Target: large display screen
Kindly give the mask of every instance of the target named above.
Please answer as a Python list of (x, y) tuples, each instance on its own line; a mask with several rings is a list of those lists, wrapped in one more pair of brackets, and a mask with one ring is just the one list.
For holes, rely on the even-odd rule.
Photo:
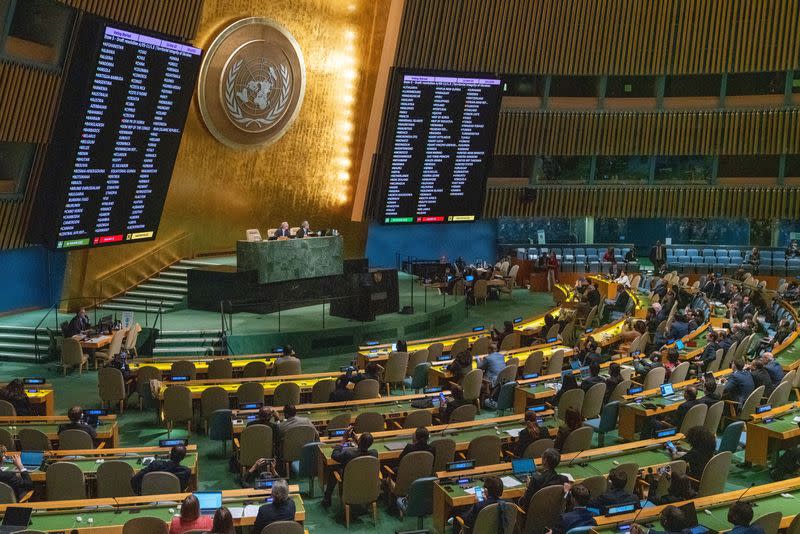
[(94, 247), (155, 239), (200, 65), (202, 50), (170, 40), (163, 36), (123, 27), (96, 17), (86, 16), (82, 20), (64, 88), (53, 138), (47, 153), (29, 229), (29, 241), (60, 249)]
[(437, 223), (473, 221), (480, 217), (484, 202), (486, 179), (492, 156), (501, 93), (502, 81), (497, 76), (433, 71), (413, 71), (401, 70), (396, 72), (386, 149), (384, 187), (382, 201), (384, 224)]

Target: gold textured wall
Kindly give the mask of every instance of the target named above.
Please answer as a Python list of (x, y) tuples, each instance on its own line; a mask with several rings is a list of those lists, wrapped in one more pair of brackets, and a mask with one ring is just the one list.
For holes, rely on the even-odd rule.
[(363, 255), (367, 226), (349, 221), (353, 183), (369, 111), (390, 0), (205, 0), (194, 44), (206, 49), (216, 34), (234, 20), (255, 15), (270, 18), (285, 26), (299, 42), (306, 63), (307, 85), (305, 99), (297, 120), (280, 140), (266, 148), (240, 152), (220, 144), (207, 132), (195, 101), (188, 118), (156, 242), (94, 250), (70, 252), (64, 296), (97, 295), (97, 279), (186, 231), (191, 234), (195, 253), (233, 250), (247, 228), (259, 228), (263, 234), (285, 220), (295, 227), (306, 217), (314, 228), (335, 227), (345, 236), (345, 256)]

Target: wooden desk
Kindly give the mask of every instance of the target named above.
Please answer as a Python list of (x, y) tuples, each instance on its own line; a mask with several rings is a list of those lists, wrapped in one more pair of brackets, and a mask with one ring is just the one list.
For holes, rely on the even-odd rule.
[[(480, 338), (491, 335), (487, 328), (479, 333), (471, 331), (411, 341), (407, 342), (407, 347), (409, 352), (428, 348), (431, 344), (439, 342), (444, 346), (443, 353), (449, 353), (450, 349), (455, 341), (462, 338), (468, 338), (470, 345)], [(391, 350), (392, 343), (382, 343), (378, 344), (360, 345), (356, 357), (356, 362), (359, 368), (364, 368), (369, 362), (385, 362), (388, 358), (388, 354)], [(557, 307), (548, 311), (515, 324), (515, 331), (525, 335), (532, 335), (540, 331), (544, 324), (544, 317), (549, 314), (558, 317), (561, 312), (561, 307)]]
[(83, 349), (95, 350), (100, 349), (110, 344), (113, 337), (111, 334), (102, 334), (89, 338), (85, 338), (79, 334), (72, 337), (79, 341)]
[[(32, 428), (37, 429), (45, 433), (53, 444), (59, 444), (58, 427), (62, 424), (69, 422), (68, 416), (1, 416), (0, 421), (0, 428), (6, 428), (16, 440), (19, 431), (24, 428)], [(100, 423), (96, 430), (97, 435), (96, 442), (105, 443), (107, 447), (112, 448), (117, 447), (119, 443), (118, 427), (116, 415), (100, 416)]]
[[(573, 353), (573, 348), (555, 343), (547, 343), (543, 344), (525, 347), (508, 351), (500, 351), (500, 353), (505, 355), (507, 359), (514, 358), (519, 359), (520, 373), (524, 366), (526, 361), (533, 352), (542, 351), (544, 356), (543, 363), (546, 366), (549, 359), (556, 350), (563, 350), (565, 358), (570, 357)], [(428, 384), (431, 386), (446, 386), (450, 381), (454, 379), (454, 375), (445, 368), (454, 360), (449, 359), (431, 363), (432, 364), (428, 371)], [(473, 361), (475, 362), (484, 356), (474, 356)]]
[[(496, 433), (504, 444), (511, 443), (513, 439), (507, 431), (524, 428), (523, 417), (519, 415), (506, 416), (458, 423), (436, 425), (428, 427), (432, 440), (442, 437), (453, 439), (456, 443), (456, 452), (467, 450), (470, 441), (476, 437), (490, 433)], [(389, 462), (398, 460), (402, 449), (396, 450), (391, 450), (386, 447), (386, 443), (403, 442), (410, 442), (415, 429), (406, 429), (373, 433), (374, 441), (373, 448), (377, 450), (380, 462)], [(341, 438), (319, 438), (323, 443), (319, 445), (319, 473), (325, 474), (330, 469), (340, 464), (331, 458), (334, 446), (341, 443)], [(542, 426), (547, 427), (552, 436), (556, 436), (559, 422), (552, 417), (552, 411), (548, 411), (541, 414), (545, 418)]]
[(612, 280), (596, 275), (590, 275), (586, 277), (590, 282), (596, 283), (598, 291), (603, 298), (607, 298), (613, 300), (617, 298), (617, 283)]
[[(401, 424), (409, 413), (422, 410), (437, 414), (439, 409), (434, 407), (428, 408), (413, 408), (410, 403), (415, 400), (428, 397), (432, 398), (439, 397), (439, 392), (429, 394), (419, 394), (378, 398), (314, 404), (296, 405), (297, 414), (309, 418), (317, 429), (321, 431), (325, 430), (329, 421), (335, 417), (344, 413), (350, 413), (352, 423), (359, 413), (367, 411), (381, 413), (387, 425), (394, 423)], [(254, 418), (259, 410), (233, 410), (232, 413), (234, 434), (239, 434), (248, 422), (248, 417)], [(275, 407), (274, 409), (278, 414), (282, 414), (282, 407)], [(449, 391), (445, 390), (441, 393), (449, 395)]]
[[(756, 515), (761, 516), (776, 511), (781, 511), (783, 515), (780, 526), (781, 530), (789, 527), (798, 509), (797, 503), (800, 498), (800, 478), (793, 478), (782, 481), (752, 487), (744, 497), (742, 489), (681, 502), (672, 503), (673, 506), (681, 506), (692, 501), (698, 511), (709, 509), (710, 514), (698, 513), (699, 523), (711, 530), (720, 532), (733, 529), (733, 525), (727, 522), (726, 515), (730, 505), (740, 499), (744, 502), (757, 502)], [(654, 528), (662, 528), (657, 523), (659, 515), (666, 505), (643, 508), (635, 513), (609, 517), (599, 516), (595, 518), (598, 526), (593, 528), (592, 532), (605, 534), (616, 531), (619, 525), (629, 524), (635, 519), (638, 524), (654, 524)], [(791, 498), (781, 497), (782, 493), (790, 494)]]
[[(136, 473), (142, 468), (141, 459), (154, 456), (168, 456), (171, 448), (151, 447), (135, 447), (133, 448), (111, 448), (76, 450), (63, 450), (45, 451), (45, 462), (46, 466), (59, 462), (68, 461), (78, 466), (84, 475), (89, 490), (88, 494), (96, 494), (96, 478), (97, 470), (103, 462), (113, 460), (121, 461), (130, 464)], [(187, 455), (180, 464), (191, 469), (191, 473), (188, 488), (197, 490), (198, 453), (196, 444), (187, 445)], [(37, 470), (29, 472), (33, 483), (45, 484), (46, 480), (46, 470)]]
[[(581, 452), (562, 455), (558, 472), (571, 476), (576, 482), (600, 474), (606, 474), (619, 464), (632, 462), (637, 464), (640, 469), (655, 468), (671, 462), (671, 458), (664, 448), (664, 443), (671, 440), (677, 441), (683, 438), (682, 433), (671, 437), (625, 443)], [(434, 485), (432, 518), (434, 531), (443, 534), (447, 532), (447, 521), (455, 509), (470, 506), (475, 503), (474, 495), (466, 491), (466, 487), (448, 483), (446, 479), (454, 477), (482, 478), (491, 475), (511, 478), (517, 481), (518, 485), (504, 488), (503, 496), (504, 500), (515, 500), (524, 494), (527, 486), (526, 482), (511, 475), (511, 463), (502, 463), (456, 472), (438, 471), (435, 475), (438, 480)], [(580, 455), (580, 462), (572, 464), (569, 462)], [(541, 458), (533, 460), (538, 468), (541, 464)]]
[[(618, 430), (620, 437), (626, 440), (632, 441), (645, 419), (674, 412), (684, 401), (680, 393), (687, 386), (701, 383), (701, 380), (694, 379), (673, 384), (677, 400), (669, 400), (661, 397), (660, 388), (648, 390), (636, 395), (628, 395), (624, 397), (627, 402), (620, 404)], [(715, 377), (719, 378), (732, 373), (731, 368), (714, 372)], [(634, 401), (634, 399), (642, 399), (643, 403), (652, 403), (654, 407), (646, 407)], [(701, 389), (698, 393), (698, 398), (704, 397)]]
[(159, 401), (163, 403), (164, 391), (172, 385), (182, 385), (188, 387), (194, 400), (199, 400), (204, 390), (213, 387), (222, 387), (234, 398), (240, 385), (247, 382), (255, 382), (260, 383), (264, 386), (265, 398), (272, 395), (279, 384), (285, 382), (293, 382), (299, 385), (302, 393), (310, 393), (314, 385), (321, 380), (335, 380), (341, 373), (318, 373), (269, 377), (194, 380), (181, 382), (163, 382), (158, 395)]
[[(38, 415), (45, 416), (53, 416), (54, 412), (54, 391), (52, 385), (46, 384), (31, 386), (25, 386), (25, 390), (33, 408)], [(0, 387), (5, 387), (7, 383), (1, 383)]]
[[(161, 518), (168, 525), (179, 506), (175, 504), (157, 504), (171, 501), (179, 503), (189, 495), (189, 493), (150, 496), (27, 503), (34, 510), (29, 528), (49, 532), (63, 532), (68, 531), (74, 534), (121, 534), (124, 523), (130, 519), (144, 515)], [(236, 512), (245, 505), (258, 505), (271, 494), (270, 490), (235, 489), (222, 491), (223, 505)], [(296, 506), (295, 521), (303, 522), (306, 517), (304, 505), (297, 485), (290, 485), (289, 489)], [(235, 513), (234, 520), (235, 526), (240, 527), (252, 526), (256, 520), (254, 514), (242, 517)], [(12, 505), (0, 505), (0, 514), (4, 514), (7, 507)], [(78, 515), (83, 519), (79, 524), (75, 519)], [(90, 517), (93, 521), (89, 524)]]
[[(745, 461), (755, 465), (766, 466), (771, 455), (788, 446), (796, 443), (800, 435), (800, 427), (793, 419), (800, 415), (800, 401), (776, 407), (769, 411), (754, 415), (751, 421), (746, 422), (747, 442), (745, 449)], [(776, 419), (768, 424), (763, 421), (769, 418)]]
[[(544, 401), (556, 395), (556, 391), (551, 384), (561, 383), (561, 373), (557, 373), (524, 380), (519, 380), (514, 395), (514, 409), (515, 413), (524, 413), (530, 404), (540, 404)], [(626, 365), (634, 360), (630, 357), (624, 357), (614, 360), (605, 362), (601, 364), (601, 370), (607, 370), (612, 363), (616, 363), (620, 365)], [(572, 374), (580, 374), (580, 370), (572, 370)]]
[(191, 356), (160, 358), (137, 358), (129, 362), (129, 366), (132, 376), (136, 376), (140, 368), (146, 366), (152, 366), (157, 368), (163, 373), (169, 374), (173, 363), (180, 361), (188, 361), (193, 362), (198, 376), (207, 376), (209, 363), (214, 360), (227, 360), (231, 362), (233, 369), (234, 375), (239, 375), (245, 366), (252, 361), (264, 361), (267, 365), (269, 370), (273, 367), (275, 359), (281, 355), (273, 353), (267, 354), (257, 354), (233, 356), (231, 355), (223, 356), (203, 357)]

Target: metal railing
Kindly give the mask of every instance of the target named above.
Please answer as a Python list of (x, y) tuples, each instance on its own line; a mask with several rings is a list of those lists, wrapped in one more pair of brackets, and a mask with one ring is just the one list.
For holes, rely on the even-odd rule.
[[(63, 335), (59, 318), (59, 311), (64, 316), (63, 308), (69, 309), (76, 306), (69, 303), (77, 301), (77, 306), (90, 309), (93, 315), (93, 324), (98, 324), (98, 310), (103, 310), (97, 306), (101, 301), (100, 297), (94, 296), (89, 297), (83, 296), (61, 299), (52, 305), (47, 311), (34, 328), (34, 337), (35, 359), (38, 364), (41, 360), (41, 355), (38, 341), (39, 331), (43, 325), (52, 314), (54, 317), (54, 329), (59, 335)], [(159, 331), (163, 331), (164, 299), (145, 299), (144, 324), (145, 327), (154, 328), (158, 325)], [(116, 319), (116, 313), (111, 310), (107, 310), (111, 312), (115, 321)], [(66, 313), (67, 317), (72, 317), (73, 313), (71, 311)], [(154, 321), (150, 324), (151, 316)], [(63, 306), (66, 302), (67, 306)]]
[[(97, 324), (97, 305), (99, 297), (94, 296), (88, 297), (85, 296), (81, 297), (76, 297), (61, 299), (52, 305), (50, 307), (34, 328), (34, 340), (35, 358), (37, 363), (41, 362), (41, 357), (39, 348), (38, 337), (39, 330), (52, 313), (55, 317), (55, 328), (59, 329), (60, 323), (58, 315), (62, 304), (67, 303), (68, 307), (70, 302), (79, 301), (81, 307), (91, 307), (94, 314), (94, 323)], [(86, 304), (87, 301), (92, 303), (89, 305)]]
[(192, 234), (184, 232), (153, 249), (137, 257), (125, 264), (99, 276), (97, 286), (101, 301), (108, 300), (120, 295), (137, 285), (152, 277), (171, 265), (182, 259), (194, 257)]

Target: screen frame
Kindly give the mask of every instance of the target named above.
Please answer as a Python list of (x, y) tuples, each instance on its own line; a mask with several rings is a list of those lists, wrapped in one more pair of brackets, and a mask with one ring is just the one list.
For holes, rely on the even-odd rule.
[[(150, 242), (157, 239), (173, 176), (188, 121), (194, 105), (194, 95), (205, 50), (179, 37), (113, 20), (89, 13), (83, 13), (77, 20), (62, 72), (61, 92), (53, 114), (51, 141), (43, 155), (31, 216), (26, 232), (26, 239), (29, 243), (41, 245), (51, 250), (67, 251), (101, 248)], [(94, 243), (94, 238), (101, 237), (92, 233), (83, 238), (63, 238), (59, 236), (59, 229), (65, 215), (72, 169), (64, 167), (74, 163), (79, 147), (79, 140), (89, 109), (95, 69), (99, 64), (101, 51), (107, 28), (111, 28), (198, 49), (197, 69), (186, 79), (185, 88), (191, 87), (191, 95), (186, 101), (186, 111), (180, 129), (180, 133), (175, 140), (175, 154), (169, 163), (169, 171), (162, 165), (166, 182), (164, 197), (154, 223), (151, 236), (128, 240), (124, 238), (124, 233), (137, 233), (126, 229), (122, 231), (123, 240)], [(59, 241), (69, 241), (73, 239), (89, 239), (87, 244), (58, 247)], [(69, 142), (54, 142), (57, 138)], [(65, 112), (70, 108), (76, 111)]]
[[(487, 184), (493, 161), (500, 113), (506, 80), (498, 73), (479, 71), (401, 67), (392, 67), (389, 76), (389, 86), (380, 143), (380, 151), (376, 156), (376, 164), (380, 168), (372, 175), (379, 179), (379, 186), (375, 191), (377, 205), (375, 209), (370, 210), (373, 214), (372, 219), (383, 226), (396, 227), (415, 225), (428, 226), (432, 225), (473, 223), (483, 219), (487, 190)], [(479, 196), (476, 200), (477, 209), (472, 220), (446, 220), (449, 214), (444, 214), (445, 221), (417, 221), (417, 215), (411, 216), (412, 221), (386, 223), (386, 203), (390, 181), (391, 167), (395, 137), (394, 129), (399, 116), (404, 76), (422, 76), (467, 77), (499, 80), (498, 95), (495, 110), (485, 128), (487, 137), (486, 170), (482, 180)]]

